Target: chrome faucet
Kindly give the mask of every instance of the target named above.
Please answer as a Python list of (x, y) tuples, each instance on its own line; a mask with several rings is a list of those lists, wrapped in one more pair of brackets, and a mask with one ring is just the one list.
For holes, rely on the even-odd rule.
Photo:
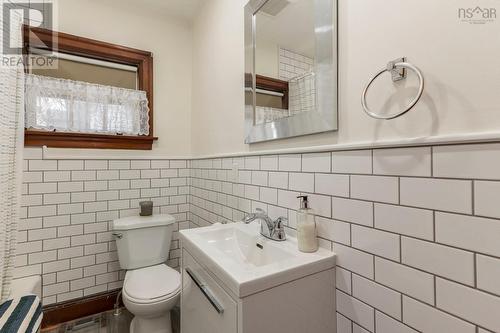
[(247, 224), (255, 220), (260, 220), (260, 226), (261, 228), (260, 232), (263, 236), (272, 240), (278, 241), (282, 241), (286, 240), (286, 235), (285, 233), (284, 224), (288, 219), (284, 217), (278, 217), (274, 222), (266, 213), (266, 212), (259, 208), (257, 208), (255, 213), (251, 213), (245, 216), (242, 221)]

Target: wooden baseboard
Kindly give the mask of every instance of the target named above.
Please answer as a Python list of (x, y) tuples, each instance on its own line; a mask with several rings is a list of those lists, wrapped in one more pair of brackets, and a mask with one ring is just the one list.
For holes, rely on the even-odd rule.
[[(120, 289), (115, 290), (69, 301), (47, 306), (43, 308), (43, 318), (41, 328), (46, 329), (57, 325), (66, 322), (80, 318), (103, 312), (113, 309), (115, 301)], [(119, 304), (123, 305), (121, 299)]]

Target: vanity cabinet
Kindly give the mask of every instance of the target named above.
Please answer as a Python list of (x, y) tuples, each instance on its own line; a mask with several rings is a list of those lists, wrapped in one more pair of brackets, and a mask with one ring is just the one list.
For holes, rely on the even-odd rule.
[(209, 267), (204, 266), (194, 253), (183, 247), (182, 252), (182, 283), (181, 306), (181, 333), (334, 333), (336, 329), (335, 310), (335, 274), (334, 267), (261, 290), (255, 293), (239, 297), (226, 286)]
[(237, 332), (237, 303), (210, 275), (207, 270), (203, 269), (187, 251), (183, 249), (182, 293), (181, 294), (181, 329), (183, 333), (212, 333)]

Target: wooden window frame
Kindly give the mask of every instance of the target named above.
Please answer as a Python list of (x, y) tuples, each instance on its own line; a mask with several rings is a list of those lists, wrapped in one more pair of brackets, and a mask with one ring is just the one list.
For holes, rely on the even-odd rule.
[(256, 88), (281, 93), (283, 94), (282, 99), (282, 103), (283, 109), (288, 109), (289, 103), (289, 82), (278, 79), (256, 74)]
[(151, 52), (136, 49), (50, 30), (23, 25), (23, 38), (24, 42), (23, 49), (26, 56), (31, 48), (47, 49), (58, 52), (137, 67), (138, 79), (138, 89), (145, 91), (149, 102), (149, 134), (145, 136), (114, 135), (42, 131), (29, 129), (25, 129), (25, 146), (41, 146), (66, 148), (126, 149), (151, 150), (153, 142), (159, 138), (153, 136), (153, 58)]
[[(255, 75), (256, 85), (256, 89), (261, 89), (281, 93), (283, 94), (282, 99), (282, 105), (283, 109), (287, 109), (289, 106), (289, 83), (286, 81), (257, 74)], [(252, 88), (252, 75), (248, 73), (245, 76), (245, 87)]]

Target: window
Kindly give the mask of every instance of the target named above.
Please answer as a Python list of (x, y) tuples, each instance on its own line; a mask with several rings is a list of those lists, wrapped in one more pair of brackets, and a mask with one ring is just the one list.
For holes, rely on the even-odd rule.
[(25, 99), (26, 121), (26, 128), (52, 131), (90, 133), (100, 133), (112, 135), (149, 135), (149, 111), (146, 93), (142, 91), (70, 80), (30, 74), (26, 74)]
[[(41, 67), (42, 68), (32, 67), (29, 72), (37, 75), (85, 82), (137, 90), (137, 67), (119, 64), (108, 61), (97, 60), (80, 56), (68, 55), (68, 54), (53, 52), (58, 60), (57, 67), (48, 69)], [(36, 57), (45, 57), (43, 53), (39, 51)], [(37, 53), (37, 50), (32, 49), (30, 53)]]
[(153, 135), (153, 110), (152, 55), (148, 52), (43, 29), (24, 26), (25, 53), (32, 54), (48, 48), (58, 57), (58, 66), (54, 69), (27, 68), (26, 81), (26, 117), (25, 146), (39, 146), (79, 148), (151, 149), (153, 141), (157, 139)]

